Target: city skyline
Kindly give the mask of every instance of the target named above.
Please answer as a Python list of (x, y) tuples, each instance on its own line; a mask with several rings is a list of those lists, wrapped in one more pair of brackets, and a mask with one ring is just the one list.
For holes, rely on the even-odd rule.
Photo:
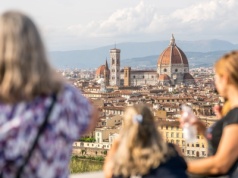
[(133, 0), (129, 1), (123, 0), (117, 2), (108, 0), (94, 1), (59, 0), (61, 1), (53, 0), (49, 1), (43, 0), (29, 1), (31, 0), (23, 0), (20, 2), (2, 0), (0, 10), (1, 13), (10, 9), (15, 9), (26, 12), (37, 22), (47, 46), (50, 51), (65, 50), (90, 49), (110, 44), (126, 42), (142, 42), (167, 40), (171, 33), (175, 33), (178, 40), (185, 40), (189, 41), (215, 39), (226, 40), (234, 43), (238, 43), (238, 37), (235, 35), (238, 28), (236, 21), (238, 3), (234, 0), (202, 0), (198, 1), (184, 0), (181, 1), (169, 0), (165, 2), (161, 0)]

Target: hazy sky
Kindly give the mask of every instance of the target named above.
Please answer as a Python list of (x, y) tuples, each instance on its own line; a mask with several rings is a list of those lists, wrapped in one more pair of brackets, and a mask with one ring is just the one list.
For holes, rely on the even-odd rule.
[(62, 50), (85, 49), (93, 48), (115, 43), (128, 42), (143, 42), (150, 41), (169, 40), (172, 33), (174, 33), (176, 39), (192, 41), (196, 40), (213, 39), (217, 39), (226, 40), (234, 43), (238, 43), (238, 0), (0, 0), (0, 13), (10, 9), (15, 9), (23, 11), (30, 15), (36, 22), (40, 29), (49, 50)]

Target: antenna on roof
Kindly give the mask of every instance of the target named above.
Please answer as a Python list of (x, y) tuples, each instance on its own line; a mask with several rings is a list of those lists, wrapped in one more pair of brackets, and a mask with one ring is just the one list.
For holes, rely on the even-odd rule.
[(114, 47), (116, 50), (116, 43), (115, 41)]

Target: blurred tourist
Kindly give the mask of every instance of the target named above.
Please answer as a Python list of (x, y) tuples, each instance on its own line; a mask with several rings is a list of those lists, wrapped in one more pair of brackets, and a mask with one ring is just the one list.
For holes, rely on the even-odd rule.
[(177, 152), (174, 145), (170, 144), (166, 144), (163, 140), (161, 135), (157, 130), (153, 115), (149, 108), (145, 106), (140, 105), (132, 107), (128, 107), (125, 112), (123, 126), (118, 138), (115, 140), (113, 145), (105, 161), (104, 170), (106, 178), (112, 177), (115, 178), (133, 177), (154, 178), (158, 177), (173, 178), (187, 178), (186, 171), (187, 166), (185, 161)]
[(4, 13), (0, 17), (0, 177), (14, 178), (12, 177), (45, 178), (68, 177), (68, 167), (71, 156), (72, 146), (73, 142), (83, 134), (92, 130), (96, 122), (96, 113), (94, 109), (87, 99), (83, 97), (77, 89), (66, 83), (62, 80), (50, 66), (47, 60), (46, 53), (41, 38), (35, 25), (29, 17), (22, 13), (14, 11), (9, 11)]
[(236, 178), (238, 177), (238, 51), (233, 51), (220, 58), (215, 65), (215, 83), (218, 93), (227, 100), (222, 111), (218, 109), (214, 110), (217, 112), (216, 115), (220, 115), (222, 117), (217, 122), (206, 130), (205, 124), (201, 121), (197, 119), (193, 124), (197, 126), (199, 133), (204, 135), (207, 138), (209, 147), (208, 152), (209, 157), (207, 158), (197, 160), (188, 162), (188, 172), (192, 173), (192, 174), (218, 177), (219, 176), (223, 177)]

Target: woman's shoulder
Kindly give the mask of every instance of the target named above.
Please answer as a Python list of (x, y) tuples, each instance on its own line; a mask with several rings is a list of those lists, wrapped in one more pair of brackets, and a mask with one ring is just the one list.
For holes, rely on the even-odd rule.
[(83, 95), (81, 91), (77, 88), (72, 85), (68, 84), (64, 84), (63, 88), (61, 92), (58, 97), (59, 102), (65, 106), (66, 107), (71, 109), (77, 107), (76, 110), (78, 110), (78, 108), (85, 108), (87, 110), (86, 108), (91, 108), (91, 105), (89, 100), (84, 96)]
[[(158, 166), (157, 168), (151, 170), (149, 174), (150, 176), (152, 175), (155, 177), (159, 177), (178, 178), (188, 178), (187, 173), (186, 175), (187, 165), (183, 157), (179, 155), (174, 145), (172, 144), (168, 144), (168, 148), (170, 149), (169, 154), (167, 157), (166, 161)], [(147, 178), (146, 176), (142, 178)]]
[(61, 91), (59, 92), (58, 97), (59, 99), (64, 100), (68, 100), (72, 102), (74, 102), (82, 98), (84, 98), (80, 90), (80, 89), (77, 88), (70, 84), (66, 83), (63, 86)]
[(81, 93), (80, 89), (79, 89), (72, 85), (68, 83), (64, 83), (62, 88), (62, 92), (65, 93), (70, 93), (74, 94), (78, 93), (82, 94)]
[(169, 143), (168, 144), (168, 151), (169, 149), (168, 153), (167, 158), (164, 164), (164, 165), (169, 166), (181, 167), (182, 168), (187, 169), (187, 165), (185, 160), (182, 155), (181, 157), (179, 150), (178, 152), (178, 148), (179, 149), (176, 145)]
[(223, 121), (225, 125), (223, 126), (233, 124), (238, 124), (238, 107), (235, 108), (231, 109), (227, 114), (222, 120)]

